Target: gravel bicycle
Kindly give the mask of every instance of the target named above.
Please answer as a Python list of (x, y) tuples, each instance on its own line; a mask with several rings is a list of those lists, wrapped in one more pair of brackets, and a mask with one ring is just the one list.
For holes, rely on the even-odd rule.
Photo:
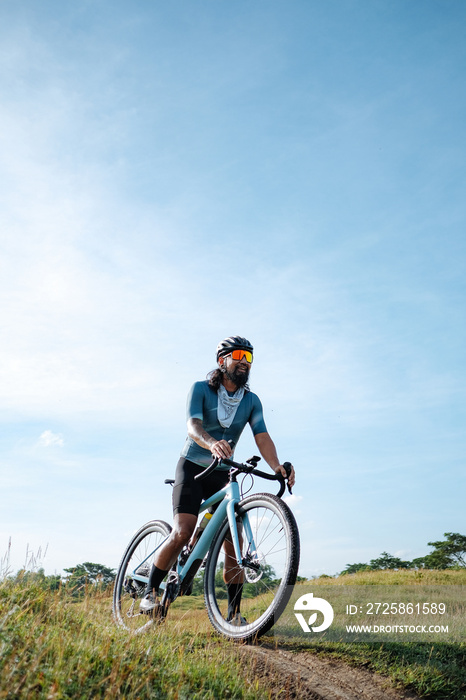
[[(144, 632), (164, 618), (171, 603), (180, 595), (191, 595), (194, 577), (202, 566), (204, 570), (204, 598), (210, 622), (221, 635), (234, 640), (250, 641), (259, 637), (271, 628), (283, 611), (291, 595), (297, 577), (300, 549), (299, 534), (295, 519), (291, 511), (281, 498), (285, 490), (285, 480), (281, 474), (264, 473), (256, 468), (261, 457), (253, 457), (244, 463), (238, 463), (230, 459), (215, 460), (196, 479), (204, 478), (220, 465), (229, 466), (229, 482), (225, 487), (201, 503), (199, 514), (214, 511), (194, 545), (186, 545), (161, 586), (162, 598), (161, 614), (157, 620), (147, 614), (139, 611), (139, 602), (144, 595), (150, 569), (155, 553), (168, 537), (172, 527), (162, 520), (154, 520), (147, 523), (136, 532), (124, 553), (117, 572), (113, 597), (113, 615), (119, 625), (134, 633)], [(237, 567), (243, 571), (244, 582), (241, 611), (244, 621), (241, 626), (235, 626), (228, 618), (227, 588), (222, 576), (225, 565), (224, 540), (233, 543)], [(280, 489), (277, 495), (266, 493), (253, 494), (242, 497), (237, 478), (242, 473), (280, 482)], [(173, 484), (173, 480), (167, 479), (164, 483)], [(291, 467), (285, 464), (288, 474)]]

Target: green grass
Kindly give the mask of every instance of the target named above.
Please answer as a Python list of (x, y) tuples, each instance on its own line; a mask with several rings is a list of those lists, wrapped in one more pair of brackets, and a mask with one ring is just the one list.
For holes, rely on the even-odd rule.
[[(268, 690), (255, 679), (252, 657), (249, 668), (247, 656), (239, 653), (238, 646), (219, 637), (210, 626), (201, 597), (179, 598), (172, 607), (167, 622), (147, 635), (133, 636), (115, 626), (112, 618), (110, 593), (88, 592), (82, 600), (76, 600), (66, 590), (48, 591), (33, 581), (19, 582), (4, 580), (0, 585), (0, 699), (116, 698), (135, 699), (157, 698), (198, 700), (219, 698), (260, 699), (269, 697)], [(275, 632), (275, 627), (271, 635), (262, 640), (264, 644), (333, 658), (389, 676), (395, 684), (413, 691), (421, 697), (439, 700), (466, 698), (466, 647), (464, 642), (359, 641), (350, 643), (315, 636), (297, 639)], [(424, 572), (421, 578), (413, 571), (401, 572), (366, 572), (334, 579), (320, 579), (300, 584), (304, 592), (319, 586), (426, 585), (430, 586), (452, 584), (456, 587), (466, 585), (466, 571)]]
[(4, 581), (0, 586), (0, 697), (17, 700), (23, 698), (140, 698), (201, 699), (232, 698), (251, 699), (269, 697), (256, 685), (253, 673), (245, 673), (245, 661), (237, 655), (236, 646), (210, 632), (205, 612), (193, 610), (188, 613), (180, 606), (170, 611), (171, 619), (153, 633), (134, 637), (114, 625), (111, 615), (111, 600), (108, 594), (88, 594), (84, 600), (75, 602), (66, 591), (45, 591), (37, 586)]
[[(389, 677), (395, 685), (412, 691), (421, 697), (439, 700), (459, 700), (466, 697), (466, 570), (451, 571), (385, 571), (361, 572), (332, 579), (323, 577), (296, 586), (293, 596), (294, 600), (304, 593), (313, 591), (315, 597), (322, 597), (332, 602), (337, 620), (338, 604), (342, 612), (347, 602), (357, 600), (357, 587), (361, 587), (361, 600), (380, 600), (382, 587), (390, 586), (391, 600), (420, 599), (435, 595), (447, 599), (449, 614), (449, 635), (428, 637), (428, 640), (398, 637), (374, 638), (362, 637), (349, 639), (343, 626), (338, 624), (321, 634), (296, 634), (293, 610), (287, 611), (274, 629), (275, 641), (281, 648), (335, 658)], [(397, 617), (396, 624), (406, 623), (407, 619)], [(367, 615), (365, 620), (354, 620), (355, 624), (368, 623)]]
[(466, 569), (433, 570), (414, 570), (410, 569), (400, 570), (379, 570), (360, 572), (353, 574), (345, 575), (341, 575), (335, 578), (329, 577), (322, 577), (308, 581), (313, 585), (321, 585), (326, 586), (333, 585), (337, 586), (358, 585), (427, 585), (431, 586), (436, 585), (466, 585)]

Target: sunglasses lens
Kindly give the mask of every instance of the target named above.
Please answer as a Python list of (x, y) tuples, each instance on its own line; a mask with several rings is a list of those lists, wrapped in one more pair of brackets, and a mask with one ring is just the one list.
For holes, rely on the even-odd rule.
[(230, 354), (232, 355), (232, 359), (236, 361), (240, 361), (243, 357), (245, 357), (248, 363), (252, 363), (253, 356), (251, 352), (250, 351), (240, 350), (235, 350)]

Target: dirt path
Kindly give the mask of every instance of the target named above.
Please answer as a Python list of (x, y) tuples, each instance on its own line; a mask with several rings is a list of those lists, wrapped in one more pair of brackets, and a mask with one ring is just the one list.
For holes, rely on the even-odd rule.
[(319, 658), (312, 654), (303, 652), (296, 653), (268, 647), (251, 645), (242, 649), (242, 653), (247, 654), (248, 659), (255, 657), (255, 672), (262, 685), (270, 691), (271, 697), (283, 700), (372, 700), (418, 700), (417, 696), (407, 691), (394, 689), (388, 680), (363, 669), (354, 668), (342, 662)]

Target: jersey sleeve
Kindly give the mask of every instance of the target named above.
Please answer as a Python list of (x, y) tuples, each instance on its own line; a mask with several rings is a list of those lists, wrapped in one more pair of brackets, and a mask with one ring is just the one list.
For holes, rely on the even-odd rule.
[(203, 382), (196, 382), (192, 387), (187, 398), (187, 420), (194, 418), (197, 419), (203, 420), (204, 416), (204, 395)]
[(253, 403), (252, 407), (251, 414), (249, 422), (254, 436), (260, 433), (268, 432), (266, 426), (263, 416), (263, 410), (261, 402), (257, 395), (253, 394)]

